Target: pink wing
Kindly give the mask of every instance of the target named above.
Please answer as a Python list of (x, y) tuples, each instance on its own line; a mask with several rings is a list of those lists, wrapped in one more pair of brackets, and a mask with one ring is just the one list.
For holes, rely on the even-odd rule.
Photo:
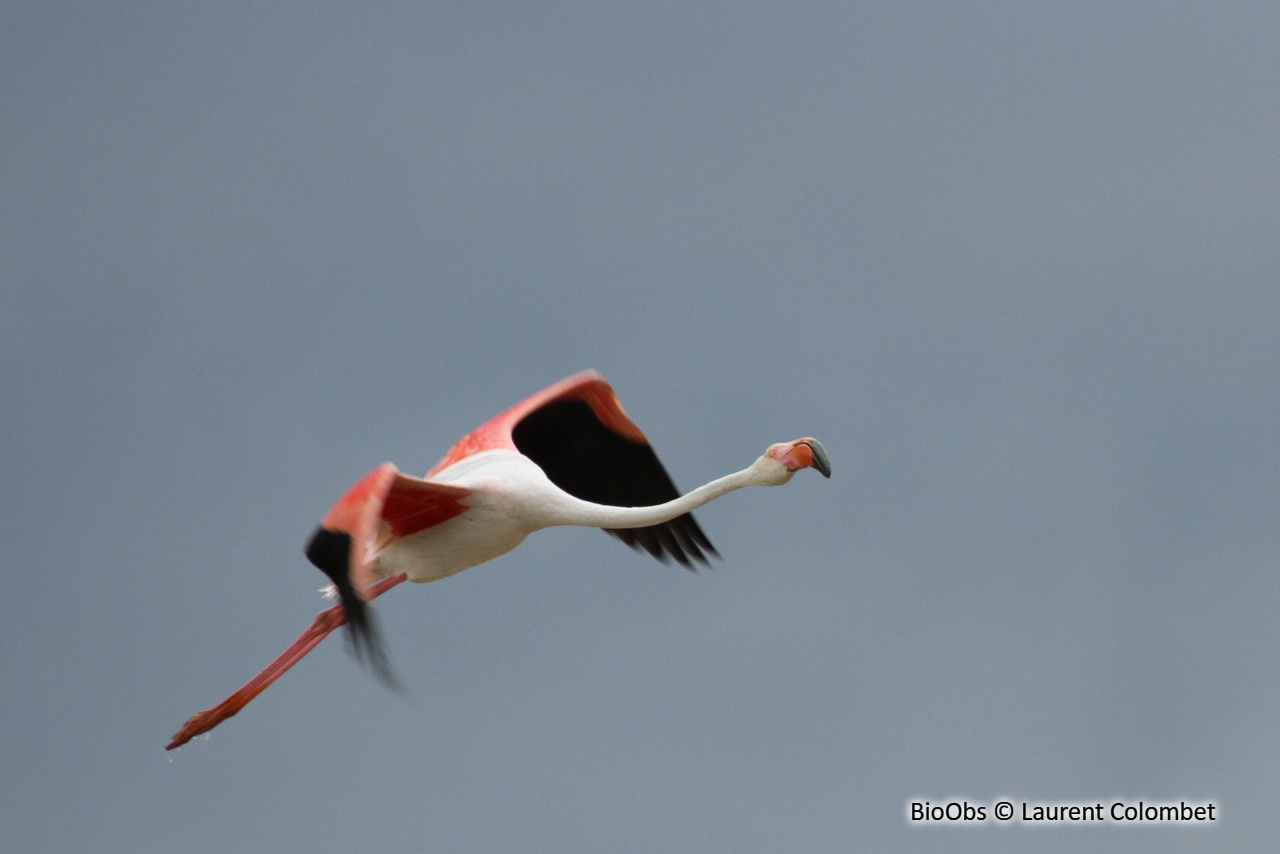
[(444, 522), (463, 513), (467, 509), (461, 502), (471, 491), (461, 486), (433, 482), (400, 473), (391, 462), (380, 465), (360, 479), (334, 505), (323, 519), (320, 530), (330, 532), (346, 540), (346, 572), (354, 589), (362, 590), (374, 582), (370, 557), (393, 537), (402, 537)]
[(648, 440), (640, 429), (625, 413), (612, 387), (598, 371), (586, 370), (573, 375), (534, 394), (472, 431), (459, 440), (443, 458), (428, 471), (427, 477), (477, 452), (496, 449), (519, 450), (513, 440), (512, 432), (516, 425), (533, 412), (553, 403), (569, 400), (577, 400), (585, 402), (603, 426), (631, 442), (648, 446)]
[(372, 556), (394, 537), (402, 537), (444, 522), (461, 514), (467, 509), (461, 502), (471, 491), (463, 487), (438, 483), (401, 474), (392, 463), (383, 463), (359, 480), (334, 504), (307, 545), (306, 556), (333, 581), (343, 604), (357, 655), (367, 652), (376, 669), (390, 681), (390, 674), (380, 640), (366, 602), (366, 591), (374, 582)]
[[(465, 436), (428, 473), (428, 478), (442, 469), (479, 451), (503, 448), (521, 453), (538, 465), (556, 486), (580, 499), (606, 505), (630, 507), (657, 505), (680, 495), (640, 428), (627, 416), (612, 387), (598, 372), (590, 370), (575, 374), (532, 395)], [(606, 531), (631, 547), (645, 550), (662, 561), (671, 558), (691, 569), (696, 562), (708, 563), (707, 554), (716, 555), (715, 550), (690, 513), (666, 523), (645, 528)]]

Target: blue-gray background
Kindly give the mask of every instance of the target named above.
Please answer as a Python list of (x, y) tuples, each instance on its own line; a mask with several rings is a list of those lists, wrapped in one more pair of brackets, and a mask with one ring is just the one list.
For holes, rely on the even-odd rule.
[[(1246, 850), (1277, 836), (1280, 558), (1278, 218), (1280, 203), (1280, 16), (1255, 4), (212, 3), (8, 3), (0, 13), (0, 297), (3, 595), (0, 599), (0, 851), (459, 851)], [(541, 386), (586, 366), (603, 370), (685, 489), (748, 464), (770, 442), (814, 434), (826, 443), (836, 472), (726, 497), (698, 514), (725, 560), (697, 575), (652, 561), (591, 530), (544, 531), (501, 560), (435, 585), (400, 588), (379, 604), (405, 696), (383, 691), (334, 638), (235, 719), (174, 755), (161, 749), (186, 716), (219, 700), (283, 648), (322, 605), (300, 545), (334, 497), (381, 459), (421, 473), (462, 433)], [(1216, 829), (923, 829), (904, 822), (907, 799), (1063, 800), (1216, 800)]]

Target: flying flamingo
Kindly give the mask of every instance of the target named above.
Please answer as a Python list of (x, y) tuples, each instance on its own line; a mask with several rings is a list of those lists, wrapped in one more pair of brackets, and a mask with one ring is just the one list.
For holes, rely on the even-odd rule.
[(818, 440), (807, 438), (772, 445), (751, 466), (680, 495), (642, 432), (624, 412), (610, 384), (596, 371), (583, 371), (542, 390), (463, 437), (422, 479), (406, 475), (384, 462), (357, 482), (329, 511), (307, 545), (306, 557), (331, 579), (341, 603), (322, 611), (294, 644), (262, 672), (221, 703), (190, 718), (165, 749), (174, 749), (231, 717), (342, 624), (349, 623), (356, 653), (367, 657), (385, 681), (392, 678), (368, 601), (406, 580), (423, 583), (447, 577), (511, 551), (535, 530), (560, 525), (596, 527), (664, 561), (670, 558), (687, 567), (717, 554), (690, 512), (731, 491), (748, 486), (772, 486), (787, 483), (796, 471), (810, 466), (830, 478), (828, 457)]

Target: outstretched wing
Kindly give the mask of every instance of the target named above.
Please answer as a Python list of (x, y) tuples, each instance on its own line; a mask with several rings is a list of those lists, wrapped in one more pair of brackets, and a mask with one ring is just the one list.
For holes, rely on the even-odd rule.
[[(566, 399), (549, 403), (525, 416), (513, 429), (513, 440), (518, 449), (542, 468), (552, 482), (570, 494), (587, 501), (614, 506), (640, 507), (665, 503), (680, 495), (649, 443), (633, 441), (608, 428), (585, 399)], [(708, 562), (704, 552), (717, 553), (691, 514), (685, 514), (663, 524), (635, 529), (605, 529), (611, 534), (636, 549), (642, 548), (661, 560), (671, 557), (681, 564), (692, 569), (692, 561)]]
[[(583, 371), (542, 390), (468, 434), (429, 472), (428, 476), (478, 451), (500, 448), (518, 451), (540, 466), (551, 481), (566, 492), (586, 501), (615, 506), (638, 507), (664, 503), (680, 495), (641, 429), (626, 415), (612, 387), (597, 371)], [(717, 553), (690, 513), (663, 524), (644, 528), (608, 530), (615, 537), (664, 561), (669, 557), (687, 567)]]
[(362, 592), (373, 582), (372, 558), (387, 541), (439, 524), (466, 511), (460, 500), (470, 494), (470, 490), (456, 485), (438, 483), (401, 474), (392, 463), (383, 463), (358, 481), (334, 504), (305, 548), (308, 559), (332, 580), (341, 599), (355, 650), (362, 657), (367, 653), (369, 660), (385, 680), (392, 681), (382, 641)]

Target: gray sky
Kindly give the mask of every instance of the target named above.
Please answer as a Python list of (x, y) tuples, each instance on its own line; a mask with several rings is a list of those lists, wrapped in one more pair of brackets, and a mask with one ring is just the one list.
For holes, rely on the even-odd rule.
[[(466, 851), (1255, 850), (1276, 838), (1280, 521), (1280, 286), (1280, 13), (1252, 4), (538, 4), (36, 4), (0, 9), (0, 296), (3, 600), (0, 610), (0, 851), (190, 852)], [(404, 695), (384, 691), (335, 637), (232, 721), (173, 755), (161, 748), (187, 716), (220, 700), (285, 647), (323, 604), (300, 545), (347, 484), (383, 459), (422, 473), (464, 432), (545, 384), (588, 366), (604, 371), (684, 489), (744, 466), (772, 442), (813, 434), (827, 445), (835, 475), (726, 496), (698, 515), (725, 560), (694, 576), (579, 528), (542, 532), (502, 559), (431, 586), (398, 588), (379, 605)], [(992, 801), (1214, 800), (1222, 817), (1214, 828), (913, 828), (903, 819), (908, 799)]]

